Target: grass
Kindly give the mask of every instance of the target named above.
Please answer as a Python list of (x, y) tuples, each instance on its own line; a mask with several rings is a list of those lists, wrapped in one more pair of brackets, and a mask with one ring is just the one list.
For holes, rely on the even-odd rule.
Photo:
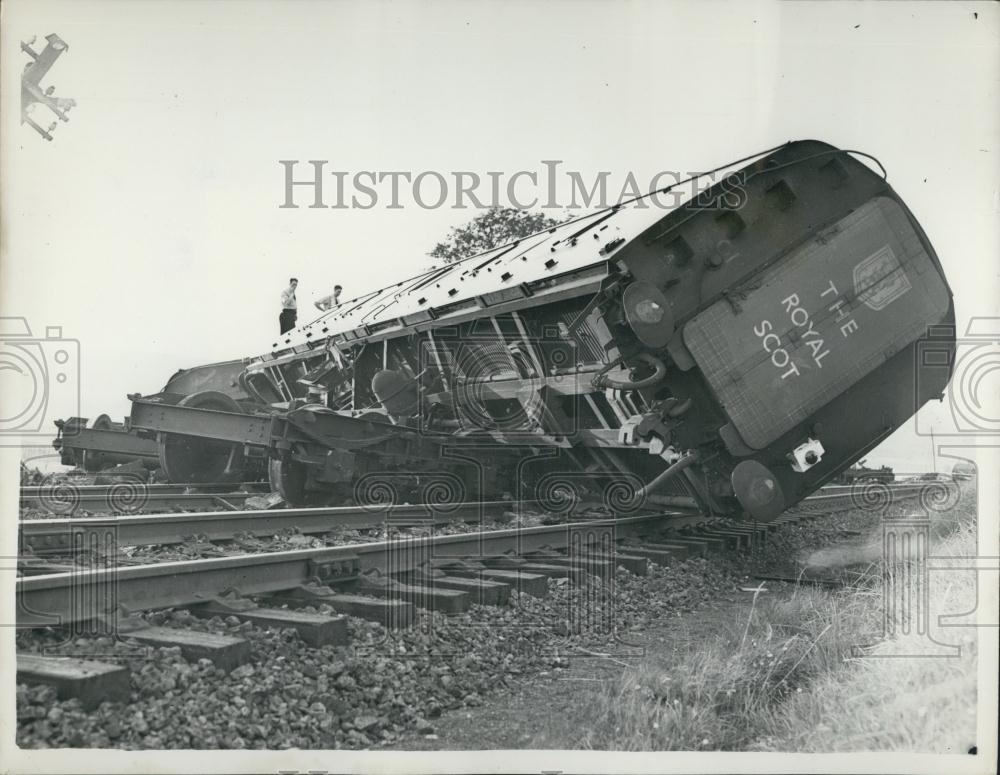
[[(769, 733), (760, 745), (763, 750), (830, 751), (884, 750), (943, 753), (967, 753), (975, 744), (978, 647), (975, 628), (938, 628), (933, 625), (940, 614), (970, 611), (976, 604), (976, 578), (972, 572), (929, 573), (929, 609), (932, 634), (942, 643), (958, 645), (961, 651), (950, 659), (931, 655), (953, 653), (935, 646), (925, 637), (913, 631), (877, 643), (863, 659), (852, 659), (843, 669), (819, 676), (807, 692), (790, 699), (775, 712)], [(933, 553), (940, 556), (973, 556), (976, 552), (975, 527), (970, 518), (936, 544)], [(905, 582), (900, 566), (886, 570), (899, 589)], [(894, 624), (900, 629), (908, 618), (897, 614)]]
[[(882, 559), (882, 532), (847, 549), (829, 550), (811, 559), (832, 568), (863, 565), (865, 578), (847, 590), (798, 586), (786, 595), (760, 594), (722, 618), (714, 640), (695, 639), (674, 655), (653, 655), (628, 670), (600, 696), (582, 746), (599, 749), (627, 750), (898, 751), (964, 753), (974, 744), (977, 652), (974, 628), (944, 630), (935, 635), (943, 643), (961, 642), (961, 656), (947, 659), (920, 656), (928, 651), (928, 640), (915, 632), (915, 616), (903, 606), (885, 608), (887, 588), (897, 599), (905, 585), (913, 585), (919, 562), (905, 553), (888, 566)], [(968, 556), (975, 554), (975, 482), (963, 484), (958, 502), (946, 512), (931, 512), (931, 555)], [(972, 572), (929, 573), (930, 618), (970, 610), (976, 603), (976, 578)], [(892, 610), (890, 637), (882, 616)]]

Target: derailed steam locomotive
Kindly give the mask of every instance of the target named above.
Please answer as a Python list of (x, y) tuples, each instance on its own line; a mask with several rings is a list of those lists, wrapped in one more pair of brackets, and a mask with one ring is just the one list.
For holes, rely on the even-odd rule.
[(201, 366), (198, 390), (168, 389), (154, 396), (134, 395), (129, 432), (156, 441), (161, 467), (173, 481), (216, 481), (266, 467), (272, 485), (291, 504), (379, 499), (378, 487), (393, 487), (397, 497), (434, 500), (433, 486), (444, 484), (450, 498), (536, 498), (555, 481), (620, 487), (617, 504), (665, 503), (680, 498), (712, 513), (770, 519), (824, 485), (894, 431), (947, 385), (954, 342), (954, 305), (938, 259), (919, 224), (885, 179), (849, 153), (817, 141), (790, 142), (745, 164), (716, 170), (718, 182), (668, 212), (639, 198), (352, 299), (276, 340), (265, 354), (245, 360), (237, 375)]

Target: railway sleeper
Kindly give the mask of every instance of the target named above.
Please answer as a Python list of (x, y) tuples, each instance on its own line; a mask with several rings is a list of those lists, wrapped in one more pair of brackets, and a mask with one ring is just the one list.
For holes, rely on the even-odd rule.
[(688, 533), (671, 532), (653, 536), (647, 536), (642, 539), (630, 539), (621, 546), (625, 551), (648, 559), (659, 564), (667, 564), (673, 560), (683, 560), (693, 556), (707, 556), (709, 551), (738, 550), (751, 547), (756, 539), (758, 531), (752, 528), (732, 530), (728, 528), (700, 528)]
[(60, 699), (77, 698), (85, 710), (92, 710), (105, 701), (128, 702), (131, 694), (131, 683), (130, 672), (127, 667), (72, 657), (59, 657), (20, 653), (17, 656), (17, 683), (52, 685)]
[(484, 558), (484, 564), (491, 568), (523, 571), (553, 578), (567, 578), (577, 583), (583, 581), (587, 575), (587, 571), (582, 567), (575, 567), (566, 565), (550, 564), (546, 562), (534, 561), (520, 557), (496, 557), (492, 558)]
[(828, 508), (822, 512), (803, 512), (787, 513), (766, 524), (768, 531), (772, 532), (784, 526), (791, 524), (797, 524), (806, 522), (810, 522), (821, 516), (825, 516), (835, 512)]
[[(669, 543), (688, 547), (692, 555), (699, 556), (706, 556), (712, 545), (708, 540), (701, 540), (677, 534), (668, 534), (667, 539)], [(719, 547), (721, 548), (721, 542), (717, 542)]]
[(590, 553), (566, 555), (553, 551), (544, 551), (530, 554), (525, 558), (531, 561), (538, 561), (550, 565), (573, 568), (580, 568), (593, 575), (607, 579), (614, 571), (614, 562), (596, 551)]
[(390, 600), (397, 600), (410, 603), (419, 608), (450, 614), (462, 613), (468, 609), (470, 603), (468, 593), (460, 590), (434, 586), (432, 582), (427, 585), (406, 584), (384, 576), (361, 576), (354, 585), (356, 592)]
[(829, 578), (810, 576), (754, 575), (753, 579), (765, 582), (770, 581), (787, 583), (799, 586), (819, 586), (838, 589), (849, 585), (851, 580), (844, 578)]
[(305, 644), (315, 647), (347, 644), (348, 638), (346, 617), (340, 616), (331, 616), (282, 608), (273, 608), (263, 607), (243, 598), (221, 598), (206, 603), (189, 607), (190, 612), (200, 618), (223, 617), (233, 616), (243, 622), (248, 622), (261, 627), (284, 628), (294, 629)]
[(603, 579), (611, 578), (617, 566), (622, 565), (637, 574), (645, 574), (645, 560), (631, 555), (621, 555), (621, 562), (617, 561), (620, 555), (617, 545), (609, 547), (591, 543), (580, 548), (575, 547), (569, 552), (548, 547), (543, 547), (526, 554), (516, 554), (510, 553), (481, 559), (493, 567), (514, 568), (527, 570), (556, 578), (569, 578), (575, 581), (581, 581), (587, 574)]
[(503, 555), (496, 557), (480, 558), (494, 568), (526, 571), (543, 575), (547, 577), (570, 578), (575, 581), (581, 580), (586, 573), (605, 579), (609, 578), (616, 568), (620, 566), (637, 575), (645, 575), (647, 571), (647, 559), (633, 554), (624, 553), (615, 546), (613, 555), (604, 549), (589, 547), (582, 552), (570, 555), (551, 549), (543, 549), (527, 555)]
[(725, 549), (725, 540), (719, 537), (714, 537), (704, 533), (692, 531), (688, 533), (683, 533), (679, 535), (670, 535), (669, 540), (681, 543), (689, 544), (691, 542), (696, 542), (704, 547), (706, 551), (721, 551)]
[(422, 570), (406, 574), (404, 579), (423, 585), (431, 585), (439, 588), (456, 590), (466, 592), (469, 597), (470, 604), (498, 606), (505, 605), (510, 601), (511, 584), (483, 579), (467, 578), (447, 575), (444, 571), (426, 571)]
[(632, 554), (648, 559), (659, 565), (665, 565), (685, 558), (677, 551), (657, 550), (639, 546), (629, 546), (628, 551)]
[(614, 556), (614, 561), (616, 568), (621, 567), (634, 575), (643, 576), (647, 575), (648, 571), (648, 559), (631, 553), (621, 551), (617, 551)]
[(208, 659), (218, 668), (228, 672), (251, 659), (251, 644), (246, 640), (230, 636), (200, 631), (151, 625), (139, 617), (127, 617), (119, 620), (104, 620), (121, 639), (132, 639), (145, 645), (163, 648), (178, 647), (182, 656), (189, 661)]
[(660, 562), (660, 558), (668, 558), (672, 560), (685, 560), (692, 554), (690, 547), (665, 541), (647, 540), (636, 544), (628, 545), (628, 552), (648, 557), (656, 562)]
[(521, 569), (512, 569), (490, 568), (480, 564), (473, 564), (464, 563), (448, 568), (447, 573), (451, 576), (496, 582), (505, 584), (518, 593), (540, 598), (548, 596), (548, 577), (542, 574), (531, 572)]
[(726, 524), (718, 527), (718, 529), (723, 532), (733, 533), (748, 536), (752, 542), (760, 538), (762, 539), (766, 537), (766, 529), (761, 525), (731, 524)]
[(753, 542), (762, 544), (766, 542), (769, 532), (767, 529), (766, 525), (760, 524), (754, 526), (752, 536)]
[(415, 607), (412, 602), (395, 599), (379, 599), (362, 595), (346, 594), (339, 594), (334, 596), (331, 603), (338, 612), (379, 623), (388, 629), (406, 628), (413, 624), (415, 616)]
[(332, 606), (338, 614), (352, 616), (378, 623), (389, 629), (405, 628), (412, 625), (414, 618), (414, 605), (407, 601), (392, 599), (385, 599), (359, 594), (335, 592), (327, 587), (320, 587), (328, 593), (321, 596), (306, 595), (300, 594), (303, 587), (311, 592), (314, 585), (305, 585), (297, 589), (275, 593), (267, 596), (267, 600), (292, 607), (310, 606), (325, 604)]
[(746, 547), (750, 543), (742, 535), (720, 530), (713, 529), (711, 530), (698, 531), (698, 535), (723, 540), (725, 548), (738, 550)]

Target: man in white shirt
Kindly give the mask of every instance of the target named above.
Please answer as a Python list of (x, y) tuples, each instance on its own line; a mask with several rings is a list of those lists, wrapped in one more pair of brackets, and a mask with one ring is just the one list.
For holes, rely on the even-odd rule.
[(297, 278), (290, 278), (288, 288), (283, 291), (281, 295), (282, 311), (279, 317), (280, 334), (283, 334), (296, 326), (297, 308), (295, 292), (298, 282)]
[(322, 311), (329, 311), (339, 306), (339, 298), (342, 291), (342, 286), (336, 284), (332, 295), (323, 298), (315, 301), (314, 303), (317, 308)]

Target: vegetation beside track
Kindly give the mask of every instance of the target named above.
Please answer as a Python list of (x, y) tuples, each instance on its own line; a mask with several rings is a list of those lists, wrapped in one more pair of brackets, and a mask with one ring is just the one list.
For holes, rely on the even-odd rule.
[[(846, 586), (766, 582), (766, 592), (747, 593), (748, 601), (718, 618), (714, 637), (693, 639), (680, 656), (654, 652), (608, 684), (593, 709), (581, 746), (599, 749), (644, 750), (887, 751), (966, 753), (975, 745), (976, 715), (977, 645), (975, 628), (936, 629), (937, 616), (971, 611), (976, 605), (976, 577), (970, 572), (929, 573), (929, 608), (932, 631), (939, 641), (961, 645), (960, 655), (950, 659), (912, 655), (926, 653), (929, 644), (905, 608), (887, 609), (886, 591), (914, 582), (917, 561), (909, 556), (887, 564), (882, 557), (882, 534), (878, 528), (862, 538), (802, 555), (812, 568), (822, 568), (825, 579), (851, 580)], [(960, 484), (954, 506), (940, 512), (930, 509), (932, 556), (970, 557), (976, 554), (975, 481)], [(883, 616), (888, 609), (894, 631), (910, 633), (886, 639)]]

